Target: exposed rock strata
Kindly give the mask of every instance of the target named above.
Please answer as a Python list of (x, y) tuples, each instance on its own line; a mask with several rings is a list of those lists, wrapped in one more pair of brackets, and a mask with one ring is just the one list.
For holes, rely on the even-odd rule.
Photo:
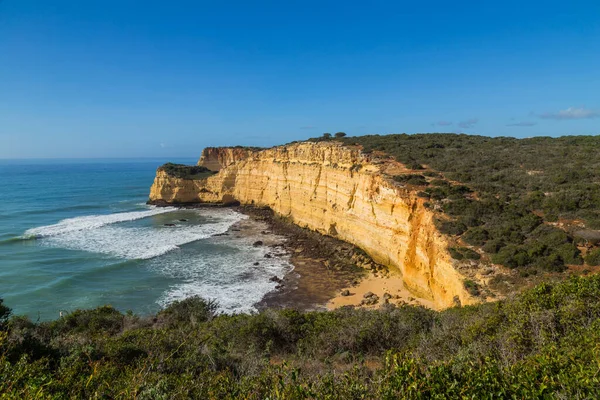
[(237, 149), (205, 149), (199, 163), (212, 169), (220, 169), (219, 173), (203, 180), (186, 180), (171, 177), (159, 170), (151, 190), (150, 201), (158, 203), (238, 203), (269, 207), (277, 213), (287, 217), (294, 223), (349, 242), (363, 249), (377, 262), (397, 269), (402, 275), (407, 287), (418, 296), (431, 300), (441, 308), (453, 305), (457, 297), (463, 305), (477, 301), (465, 291), (463, 282), (464, 278), (455, 268), (448, 252), (446, 238), (437, 231), (433, 222), (434, 214), (423, 205), (424, 201), (415, 192), (396, 184), (380, 171), (380, 167), (356, 147), (348, 147), (329, 142), (325, 143), (300, 143), (263, 150), (242, 152)]
[(199, 166), (203, 166), (213, 171), (220, 171), (221, 169), (245, 159), (254, 151), (250, 149), (241, 147), (226, 148), (228, 147), (209, 147), (204, 149), (198, 163)]

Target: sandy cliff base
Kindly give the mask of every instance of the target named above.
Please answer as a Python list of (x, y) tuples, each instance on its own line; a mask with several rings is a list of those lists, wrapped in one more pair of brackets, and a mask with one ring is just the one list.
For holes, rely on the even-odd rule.
[[(405, 304), (416, 305), (420, 305), (432, 309), (436, 309), (434, 302), (423, 299), (417, 298), (405, 287), (401, 276), (396, 274), (389, 274), (385, 276), (370, 274), (360, 281), (357, 285), (348, 287), (342, 290), (349, 290), (349, 295), (345, 296), (339, 294), (328, 302), (326, 306), (329, 310), (335, 309), (344, 306), (352, 306), (368, 308), (377, 308), (385, 303), (384, 296), (386, 293), (390, 295), (389, 304), (401, 305)], [(364, 297), (367, 293), (372, 293), (379, 297), (379, 301), (373, 305), (364, 305), (360, 303), (366, 298)]]
[[(292, 308), (304, 310), (322, 310), (350, 306), (370, 308), (377, 308), (384, 304), (384, 294), (388, 293), (391, 297), (388, 302), (397, 305), (405, 304), (420, 305), (430, 308), (435, 308), (434, 302), (418, 298), (405, 287), (401, 276), (397, 273), (385, 271), (373, 272), (355, 266), (351, 259), (354, 252), (360, 251), (352, 245), (298, 226), (274, 215), (271, 210), (252, 207), (238, 207), (237, 209), (253, 218), (267, 223), (270, 232), (287, 237), (283, 245), (291, 255), (290, 261), (296, 268), (284, 278), (280, 289), (270, 293), (257, 305), (257, 309), (276, 308)], [(379, 301), (373, 305), (360, 304), (367, 292), (371, 292), (379, 296)], [(342, 296), (341, 293), (346, 290), (350, 291), (350, 296)]]

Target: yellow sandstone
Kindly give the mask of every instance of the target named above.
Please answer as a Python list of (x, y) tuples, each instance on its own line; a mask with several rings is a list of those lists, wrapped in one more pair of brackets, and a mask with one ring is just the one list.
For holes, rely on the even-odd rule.
[(463, 282), (464, 278), (455, 268), (449, 253), (445, 236), (438, 232), (433, 223), (434, 213), (424, 206), (424, 200), (413, 191), (396, 183), (381, 171), (381, 166), (357, 147), (345, 146), (334, 142), (316, 143), (305, 142), (256, 151), (239, 148), (206, 148), (198, 164), (220, 172), (203, 180), (178, 179), (158, 170), (150, 195), (150, 201), (157, 203), (238, 203), (269, 207), (275, 212), (290, 219), (293, 223), (351, 243), (364, 250), (377, 262), (400, 272), (407, 288), (417, 296), (432, 301), (436, 307), (450, 307), (458, 298), (463, 305), (478, 301), (466, 292)]

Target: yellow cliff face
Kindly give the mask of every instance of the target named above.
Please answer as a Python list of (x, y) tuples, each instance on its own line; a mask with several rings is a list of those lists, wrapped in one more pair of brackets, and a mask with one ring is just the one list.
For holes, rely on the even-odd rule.
[[(349, 242), (363, 249), (377, 262), (395, 268), (400, 272), (407, 287), (417, 296), (431, 300), (439, 307), (452, 306), (456, 297), (464, 304), (474, 303), (475, 299), (465, 291), (461, 274), (454, 268), (445, 237), (436, 230), (433, 221), (434, 214), (423, 206), (423, 200), (413, 192), (397, 185), (380, 172), (380, 168), (358, 149), (329, 142), (325, 143), (302, 143), (278, 147), (249, 153), (242, 159), (224, 166), (219, 173), (204, 180), (193, 181), (173, 178), (159, 171), (151, 190), (150, 200), (155, 202), (178, 203), (203, 202), (234, 202), (269, 207), (279, 214), (290, 218), (294, 223)], [(211, 154), (212, 159), (219, 159), (217, 155)]]
[(245, 148), (208, 147), (204, 149), (198, 163), (199, 166), (203, 166), (213, 171), (219, 171), (223, 168), (243, 160), (249, 156), (252, 152), (252, 150)]

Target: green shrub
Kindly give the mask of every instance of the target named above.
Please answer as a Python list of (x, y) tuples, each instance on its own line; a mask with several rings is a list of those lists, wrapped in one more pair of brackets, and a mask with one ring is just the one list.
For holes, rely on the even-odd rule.
[(592, 266), (596, 266), (600, 265), (600, 248), (596, 248), (596, 249), (591, 250), (586, 254), (585, 259), (585, 263), (588, 265)]
[(436, 225), (441, 233), (452, 235), (460, 235), (467, 230), (467, 226), (461, 222), (457, 221), (436, 221)]
[(3, 300), (4, 299), (0, 298), (0, 330), (3, 329), (6, 323), (12, 312), (12, 310), (8, 307), (3, 304)]
[[(36, 323), (15, 317), (11, 318), (0, 356), (0, 393), (7, 398), (153, 398), (186, 399), (287, 398), (291, 399), (350, 398), (378, 399), (411, 398), (597, 398), (600, 393), (598, 366), (600, 335), (600, 275), (583, 278), (573, 278), (558, 284), (541, 284), (518, 295), (498, 302), (451, 308), (438, 312), (415, 306), (387, 306), (374, 310), (344, 308), (327, 312), (303, 312), (292, 310), (269, 310), (251, 315), (217, 315), (195, 325), (190, 324), (190, 310), (207, 307), (196, 300), (184, 307), (179, 304), (171, 315), (182, 315), (166, 326), (159, 316), (147, 318), (151, 325), (115, 331), (98, 324), (100, 331), (65, 329), (61, 322)], [(101, 319), (113, 314), (103, 307), (99, 313), (89, 309), (81, 314)], [(40, 347), (25, 349), (19, 339), (27, 336), (37, 340)], [(476, 282), (466, 279), (464, 288), (474, 295), (482, 295)]]
[(492, 240), (490, 240), (485, 243), (482, 248), (486, 253), (494, 254), (498, 252), (500, 249), (506, 245), (503, 241), (496, 239)]
[(479, 227), (473, 227), (468, 229), (462, 237), (463, 240), (467, 243), (476, 246), (483, 246), (487, 241), (489, 236), (488, 231), (484, 229)]
[(480, 254), (468, 248), (462, 247), (454, 247), (448, 249), (452, 257), (453, 258), (459, 260), (464, 259), (477, 260), (481, 258)]
[(464, 256), (458, 249), (454, 248), (449, 248), (448, 250), (452, 258), (456, 259), (457, 260), (461, 260), (465, 257)]
[(167, 306), (164, 310), (160, 311), (157, 315), (158, 320), (162, 323), (169, 325), (176, 325), (182, 323), (189, 323), (192, 327), (199, 323), (205, 322), (213, 318), (216, 314), (218, 304), (213, 300), (205, 300), (197, 296), (195, 296), (180, 301), (176, 301)]
[(419, 186), (424, 186), (428, 185), (428, 183), (426, 179), (423, 175), (417, 174), (408, 174), (404, 175), (399, 175), (393, 176), (393, 179), (398, 182), (405, 184), (407, 184)]
[(72, 333), (85, 333), (90, 335), (101, 334), (114, 334), (120, 332), (123, 328), (124, 319), (122, 314), (117, 310), (110, 306), (103, 306), (95, 309), (87, 310), (77, 310), (53, 322), (51, 328), (63, 334)]
[(500, 249), (497, 253), (492, 256), (492, 261), (497, 264), (501, 264), (506, 266), (510, 268), (515, 268), (525, 266), (529, 264), (531, 260), (529, 256), (526, 251), (522, 248), (518, 246), (514, 245), (509, 245)]
[(479, 296), (480, 292), (479, 285), (475, 282), (471, 280), (467, 279), (468, 280), (464, 280), (463, 284), (466, 290), (473, 296)]
[(216, 173), (203, 166), (190, 166), (179, 164), (167, 163), (157, 169), (160, 171), (164, 171), (170, 176), (182, 179), (204, 179)]

